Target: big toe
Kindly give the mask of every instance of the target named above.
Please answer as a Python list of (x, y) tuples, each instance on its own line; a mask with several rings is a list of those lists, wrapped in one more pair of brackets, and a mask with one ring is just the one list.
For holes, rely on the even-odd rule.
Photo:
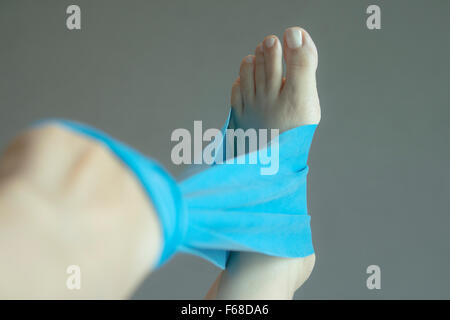
[(287, 28), (284, 34), (284, 55), (286, 63), (286, 85), (297, 88), (303, 79), (314, 74), (317, 68), (318, 61), (317, 50), (315, 45), (311, 37), (304, 29), (297, 27)]
[(304, 29), (297, 27), (287, 28), (284, 34), (284, 56), (286, 63), (286, 77), (282, 92), (289, 101), (292, 101), (303, 110), (299, 110), (303, 117), (304, 123), (318, 123), (320, 120), (320, 108), (316, 86), (316, 78), (315, 74), (318, 63), (318, 56), (316, 47), (310, 35)]

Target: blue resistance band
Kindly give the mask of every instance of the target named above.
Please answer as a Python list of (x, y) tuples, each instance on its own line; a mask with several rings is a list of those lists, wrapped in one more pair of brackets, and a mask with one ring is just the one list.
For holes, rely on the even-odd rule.
[[(234, 164), (226, 161), (218, 161), (222, 155), (216, 155), (215, 162), (204, 170), (178, 182), (158, 163), (98, 130), (83, 124), (66, 120), (54, 119), (39, 122), (39, 124), (56, 124), (86, 136), (108, 147), (134, 174), (151, 200), (160, 219), (163, 237), (163, 248), (157, 267), (161, 266), (179, 251), (202, 257), (224, 270), (230, 251), (250, 251), (278, 257), (304, 257), (314, 253), (311, 235), (310, 218), (307, 212), (306, 183), (308, 169), (307, 164), (308, 153), (317, 125), (304, 125), (281, 133), (276, 142), (278, 150), (278, 171), (274, 174), (263, 175), (261, 170), (268, 165), (259, 160), (262, 152), (273, 152), (274, 139), (265, 147), (235, 158)], [(227, 142), (225, 131), (228, 127), (232, 111), (222, 131), (221, 149), (225, 150)], [(257, 160), (256, 164), (249, 162), (253, 155)]]

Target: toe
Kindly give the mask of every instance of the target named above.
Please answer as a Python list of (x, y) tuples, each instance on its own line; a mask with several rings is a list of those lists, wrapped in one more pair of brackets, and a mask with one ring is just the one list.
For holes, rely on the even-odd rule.
[(286, 82), (285, 86), (293, 88), (297, 88), (305, 77), (309, 77), (315, 74), (317, 66), (317, 49), (312, 39), (306, 31), (298, 27), (293, 27), (286, 30), (284, 34), (284, 52), (286, 63)]
[(242, 61), (240, 68), (240, 82), (241, 94), (243, 101), (245, 105), (249, 105), (253, 104), (254, 99), (255, 95), (254, 70), (254, 63), (255, 57), (252, 55), (247, 55)]
[(283, 70), (282, 63), (282, 51), (279, 39), (275, 36), (272, 35), (265, 38), (264, 42), (264, 55), (265, 67), (266, 89), (267, 94), (272, 95), (276, 95), (279, 93), (282, 83), (282, 74)]
[(231, 107), (239, 114), (241, 114), (243, 110), (243, 106), (242, 99), (240, 84), (240, 78), (238, 77), (236, 81), (233, 83), (231, 91)]
[(263, 95), (265, 92), (265, 84), (266, 80), (265, 73), (265, 63), (263, 44), (261, 43), (256, 47), (255, 52), (255, 89), (256, 95)]

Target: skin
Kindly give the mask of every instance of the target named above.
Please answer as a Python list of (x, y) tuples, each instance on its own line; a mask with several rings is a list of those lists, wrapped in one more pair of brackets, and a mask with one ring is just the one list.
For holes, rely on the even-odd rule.
[[(131, 172), (106, 148), (94, 141), (54, 124), (31, 129), (14, 139), (0, 157), (0, 299), (126, 299), (154, 267), (158, 260), (163, 246), (159, 221), (152, 204)], [(273, 35), (264, 39), (275, 39), (270, 47), (267, 40), (257, 48), (255, 55), (246, 57), (241, 64), (240, 75), (232, 87), (231, 103), (236, 112), (234, 126), (244, 128), (278, 128), (281, 132), (303, 124), (314, 124), (320, 122), (320, 110), (315, 81), (315, 71), (317, 67), (317, 51), (311, 37), (303, 29), (293, 28), (286, 30), (283, 44)], [(255, 253), (232, 253), (226, 270), (219, 275), (206, 296), (210, 299), (291, 299), (295, 291), (310, 276), (316, 256), (294, 259), (270, 257)], [(81, 267), (81, 290), (69, 290), (66, 285), (68, 275), (66, 271), (71, 264)], [(299, 48), (288, 48), (290, 31), (300, 33), (304, 43)], [(286, 78), (282, 77), (282, 50), (287, 66)]]
[[(158, 219), (151, 203), (130, 171), (119, 162), (105, 147), (81, 136), (57, 126), (45, 126), (25, 132), (13, 141), (0, 158), (0, 299), (119, 299), (128, 297), (153, 267), (159, 256), (162, 245), (160, 238), (161, 232)], [(81, 267), (81, 290), (68, 290), (66, 282), (69, 275), (65, 272), (70, 264)]]
[[(240, 68), (240, 76), (232, 86), (231, 103), (236, 115), (234, 125), (243, 129), (252, 128), (276, 128), (282, 132), (301, 125), (320, 123), (321, 114), (315, 75), (318, 62), (317, 49), (310, 35), (304, 30), (298, 27), (286, 29), (282, 43), (275, 35), (267, 36), (262, 43), (257, 46), (254, 55), (249, 55), (243, 59)], [(228, 263), (227, 269), (220, 274), (206, 296), (207, 299), (292, 299), (294, 292), (307, 280), (313, 269), (315, 261), (315, 254), (302, 258), (283, 258), (266, 256), (258, 253), (241, 252), (232, 254)], [(298, 47), (293, 45), (292, 36), (302, 38), (302, 44)], [(283, 54), (286, 65), (286, 74), (283, 78), (282, 60)]]

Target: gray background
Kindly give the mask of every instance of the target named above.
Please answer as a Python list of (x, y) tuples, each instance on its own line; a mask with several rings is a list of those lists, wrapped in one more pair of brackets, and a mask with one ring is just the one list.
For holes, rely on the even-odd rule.
[[(176, 175), (182, 169), (170, 164), (170, 133), (177, 128), (192, 128), (194, 120), (204, 120), (204, 128), (221, 126), (227, 114), (230, 86), (237, 76), (240, 62), (268, 34), (280, 35), (287, 26), (300, 25), (309, 30), (319, 49), (318, 85), (323, 115), (310, 155), (309, 203), (317, 261), (313, 274), (295, 297), (300, 299), (450, 298), (449, 211), (450, 152), (449, 147), (449, 107), (450, 1), (260, 1), (60, 1), (0, 1), (0, 145), (4, 146), (20, 129), (42, 117), (65, 117), (90, 123), (131, 144), (164, 164)], [(196, 257), (180, 255), (150, 277), (135, 294), (135, 298), (202, 298), (219, 270)], [(82, 31), (67, 31), (65, 8), (74, 2), (82, 8)], [(382, 30), (370, 31), (365, 27), (366, 9), (369, 4), (379, 4), (382, 10)], [(372, 264), (380, 265), (382, 273), (382, 290), (366, 289), (366, 267)]]

